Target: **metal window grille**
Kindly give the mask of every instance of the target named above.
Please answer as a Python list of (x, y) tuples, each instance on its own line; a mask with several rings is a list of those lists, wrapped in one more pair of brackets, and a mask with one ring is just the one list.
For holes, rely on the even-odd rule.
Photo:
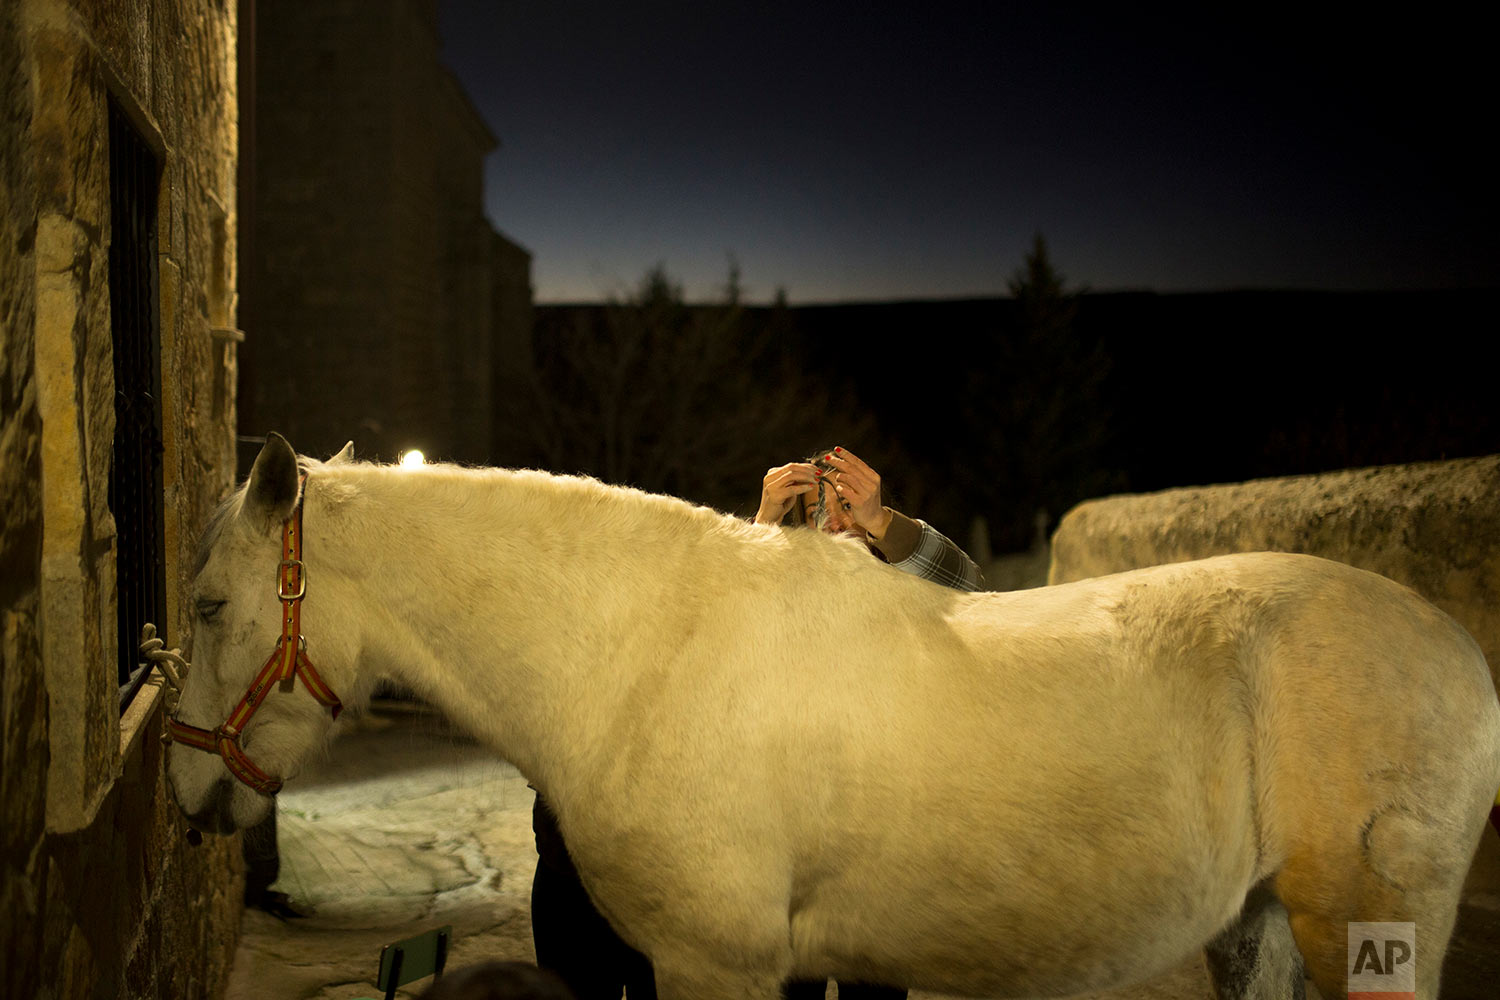
[(116, 524), (118, 671), (121, 711), (135, 693), (147, 672), (138, 668), (141, 624), (152, 621), (166, 639), (165, 567), (162, 498), (162, 436), (156, 216), (160, 170), (155, 156), (122, 110), (111, 101), (109, 105), (111, 236), (109, 255), (109, 282), (115, 385), (115, 428), (108, 499)]

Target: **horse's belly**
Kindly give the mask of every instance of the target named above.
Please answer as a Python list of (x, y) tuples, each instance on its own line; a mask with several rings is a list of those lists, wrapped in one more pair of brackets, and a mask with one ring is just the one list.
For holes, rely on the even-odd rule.
[(964, 769), (944, 775), (929, 773), (899, 796), (886, 797), (890, 784), (842, 798), (850, 813), (824, 830), (823, 876), (812, 880), (805, 910), (793, 919), (794, 948), (845, 973), (966, 995), (990, 996), (1071, 993), (1146, 977), (1182, 961), (1231, 920), (1261, 872), (1250, 779), (1223, 746), (1239, 742), (1230, 725), (1181, 726), (1174, 742), (1153, 731), (1154, 749), (1146, 753), (1140, 731), (1163, 720), (1142, 713), (1092, 732), (1094, 755), (1050, 753), (1022, 772), (1013, 765), (1025, 752), (1004, 762), (971, 753)]
[(857, 879), (864, 884), (831, 886), (822, 901), (794, 915), (792, 928), (798, 966), (821, 975), (888, 982), (970, 996), (1016, 996), (1066, 994), (1141, 979), (1177, 964), (1211, 938), (1239, 910), (1246, 888), (1240, 872), (1187, 861), (1170, 873), (1155, 865), (1132, 865), (1125, 859), (1112, 871), (1085, 862), (1078, 877), (1059, 882), (1026, 877), (999, 884), (975, 876), (975, 867), (951, 856), (942, 864), (898, 868)]

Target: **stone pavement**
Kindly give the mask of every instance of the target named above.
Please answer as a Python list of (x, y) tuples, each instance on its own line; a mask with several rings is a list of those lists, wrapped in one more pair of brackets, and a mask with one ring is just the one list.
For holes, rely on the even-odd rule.
[(528, 900), (535, 855), (530, 826), (531, 789), (515, 769), (453, 730), (441, 717), (389, 702), (352, 723), (334, 743), (330, 756), (291, 782), (278, 798), (278, 835), (282, 868), (274, 888), (289, 895), (299, 908), (314, 910), (309, 917), (283, 921), (257, 910), (247, 910), (225, 1000), (338, 1000), (375, 995), (373, 983), (381, 945), (445, 924), (453, 925), (452, 966), (490, 959), (532, 961)]
[[(528, 899), (536, 859), (530, 824), (533, 794), (517, 770), (455, 731), (439, 716), (402, 703), (384, 703), (358, 720), (351, 720), (325, 759), (288, 784), (278, 799), (281, 876), (274, 887), (314, 914), (285, 922), (257, 910), (247, 910), (225, 1000), (349, 1000), (377, 995), (372, 984), (381, 945), (444, 924), (453, 925), (452, 967), (489, 959), (532, 961)], [(1444, 996), (1448, 1000), (1490, 1000), (1500, 992), (1500, 899), (1487, 906), (1466, 905), (1447, 965)], [(1207, 1000), (1209, 984), (1196, 958), (1155, 981), (1091, 997), (1086, 1000)], [(911, 1000), (936, 1000), (935, 995), (914, 992)]]

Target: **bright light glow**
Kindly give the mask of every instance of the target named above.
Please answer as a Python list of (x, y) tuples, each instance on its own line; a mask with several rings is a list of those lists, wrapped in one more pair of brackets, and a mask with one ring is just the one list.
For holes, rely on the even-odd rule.
[(425, 455), (420, 450), (412, 449), (402, 454), (399, 460), (401, 466), (406, 467), (419, 467), (423, 465), (425, 460)]

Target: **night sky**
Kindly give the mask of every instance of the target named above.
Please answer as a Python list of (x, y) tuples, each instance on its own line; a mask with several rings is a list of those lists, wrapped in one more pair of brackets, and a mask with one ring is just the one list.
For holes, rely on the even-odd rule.
[(593, 301), (627, 293), (650, 266), (661, 262), (695, 300), (714, 296), (735, 256), (750, 300), (767, 301), (781, 287), (792, 303), (999, 295), (1038, 231), (1072, 287), (1204, 291), (1241, 288), (1357, 290), (1500, 287), (1495, 157), (1485, 147), (1495, 124), (1485, 31), (1430, 4), (1418, 10), (1428, 21), (1309, 19), (1301, 8), (1187, 15), (1076, 14), (996, 3), (570, 2), (566, 0), (441, 0), (444, 57), (502, 143), (486, 165), (486, 208), (496, 227), (534, 253), (533, 278), (538, 302)]

